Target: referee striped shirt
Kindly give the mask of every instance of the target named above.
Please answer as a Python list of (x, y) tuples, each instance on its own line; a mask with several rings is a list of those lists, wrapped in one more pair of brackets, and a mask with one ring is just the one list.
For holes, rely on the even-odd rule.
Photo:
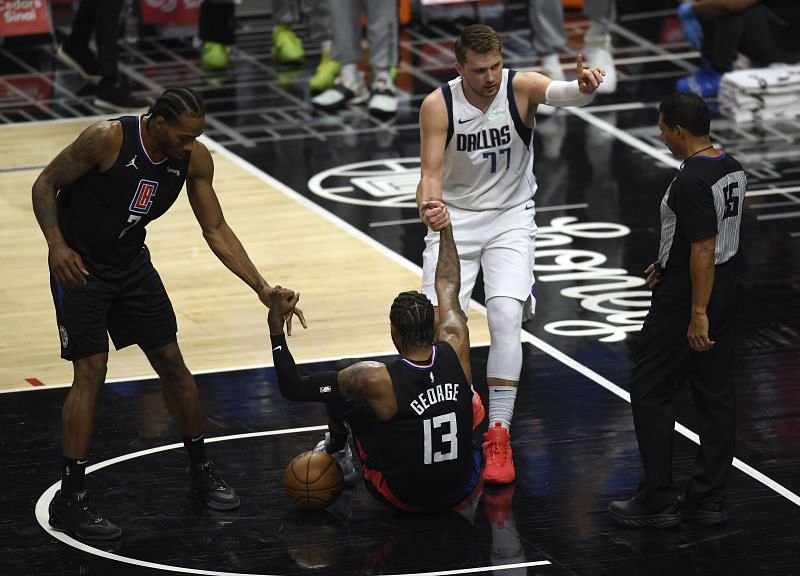
[(715, 265), (723, 264), (732, 258), (738, 251), (742, 210), (747, 185), (746, 176), (740, 163), (725, 151), (720, 157), (697, 156), (687, 160), (666, 191), (660, 206), (661, 236), (658, 261), (663, 269), (688, 268), (691, 243), (716, 237), (715, 254)]

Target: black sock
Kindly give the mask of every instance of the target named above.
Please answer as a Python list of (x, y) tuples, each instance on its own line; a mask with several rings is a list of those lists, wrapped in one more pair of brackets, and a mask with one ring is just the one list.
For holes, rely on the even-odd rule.
[(87, 460), (73, 459), (64, 457), (62, 465), (61, 486), (61, 492), (64, 497), (85, 490), (85, 472)]
[(187, 450), (191, 465), (199, 465), (207, 462), (207, 458), (204, 443), (204, 434), (201, 434), (195, 438), (182, 436), (183, 443)]
[(348, 439), (348, 433), (346, 428), (339, 430), (334, 430), (333, 428), (329, 428), (330, 434), (330, 445), (328, 446), (326, 451), (333, 453), (344, 449)]

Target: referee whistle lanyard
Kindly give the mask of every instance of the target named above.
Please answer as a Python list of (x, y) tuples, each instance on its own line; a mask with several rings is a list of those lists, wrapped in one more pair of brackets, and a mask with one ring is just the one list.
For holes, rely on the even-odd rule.
[(714, 148), (714, 144), (712, 144), (695, 152), (683, 160), (683, 161), (680, 168), (682, 170), (685, 164), (685, 162), (703, 152), (710, 149)]

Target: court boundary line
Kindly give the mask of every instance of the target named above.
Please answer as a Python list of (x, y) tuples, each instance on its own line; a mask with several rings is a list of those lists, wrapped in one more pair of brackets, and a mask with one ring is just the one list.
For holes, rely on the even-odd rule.
[[(421, 268), (388, 248), (349, 223), (328, 211), (257, 167), (225, 148), (215, 143), (219, 148), (222, 155), (263, 181), (269, 184), (331, 222), (341, 227), (396, 262), (421, 275)], [(630, 395), (619, 386), (550, 344), (523, 329), (521, 333), (522, 339), (554, 359), (571, 368), (630, 404)], [(738, 459), (734, 457), (734, 466), (749, 476), (799, 507), (800, 497), (778, 482)], [(624, 142), (657, 158), (668, 165), (680, 164), (675, 158), (666, 158), (663, 153), (601, 120), (601, 129), (612, 128), (621, 135)], [(675, 431), (699, 446), (699, 436), (676, 420)], [(486, 316), (486, 307), (472, 299), (471, 304), (478, 307)], [(590, 114), (586, 114), (593, 120), (600, 120)]]
[[(156, 570), (208, 576), (280, 576), (251, 572), (231, 572), (191, 568), (142, 560), (106, 551), (72, 537), (49, 526), (49, 503), (60, 486), (60, 479), (48, 487), (42, 492), (34, 507), (35, 518), (42, 529), (51, 537), (77, 550), (115, 562)], [(548, 560), (526, 562), (440, 571), (419, 572), (399, 574), (393, 576), (454, 576), (462, 574), (478, 573), (519, 568), (552, 565)], [(312, 426), (253, 432), (208, 438), (205, 443), (214, 443), (261, 437), (327, 430), (327, 425)], [(183, 443), (172, 443), (165, 445), (144, 449), (105, 460), (87, 467), (86, 474), (126, 461), (158, 453), (183, 448)]]
[[(373, 238), (299, 193), (290, 187), (229, 150), (209, 137), (202, 136), (200, 140), (214, 148), (209, 150), (212, 154), (216, 152), (255, 177), (328, 221), (344, 230), (396, 263), (420, 276), (422, 271), (420, 267), (394, 252)], [(529, 343), (544, 353), (616, 395), (630, 404), (630, 395), (622, 388), (548, 343), (523, 329), (521, 333), (521, 340)], [(589, 113), (575, 113), (578, 109), (567, 108), (568, 111), (610, 133), (615, 137), (669, 166), (674, 166), (678, 159), (669, 158), (663, 153)], [(800, 497), (789, 489), (735, 457), (733, 466), (800, 508)], [(688, 428), (676, 421), (674, 430), (699, 446), (699, 436)], [(486, 315), (486, 308), (474, 300), (470, 302)], [(38, 391), (47, 387), (30, 387)]]
[[(420, 267), (401, 256), (366, 234), (260, 169), (227, 149), (215, 143), (213, 144), (220, 147), (220, 153), (233, 162), (307, 207), (327, 220), (341, 227), (388, 257), (420, 275), (423, 271)], [(630, 403), (630, 395), (620, 387), (591, 369), (549, 344), (523, 329), (521, 333), (522, 339), (553, 358)], [(733, 465), (744, 473), (800, 507), (800, 497), (781, 484), (735, 457)], [(671, 158), (667, 159), (663, 153), (613, 127), (617, 131), (632, 140), (620, 138), (633, 147), (654, 155), (667, 165), (674, 165), (678, 159)], [(674, 429), (684, 437), (699, 445), (699, 436), (688, 428), (676, 421)], [(478, 307), (486, 316), (486, 307), (471, 299), (471, 305)], [(594, 120), (600, 120), (592, 115), (588, 114)], [(610, 127), (607, 122), (599, 121)], [(600, 126), (604, 131), (606, 127)]]

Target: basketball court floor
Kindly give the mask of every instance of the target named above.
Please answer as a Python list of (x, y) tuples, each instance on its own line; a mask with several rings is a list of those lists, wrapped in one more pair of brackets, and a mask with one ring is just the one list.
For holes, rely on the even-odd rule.
[[(590, 106), (538, 118), (534, 138), (537, 191), (537, 318), (525, 325), (523, 372), (512, 435), (518, 479), (510, 488), (485, 490), (462, 510), (446, 515), (405, 519), (381, 508), (360, 485), (350, 486), (327, 512), (303, 514), (290, 503), (282, 487), (283, 469), (295, 455), (316, 445), (326, 421), (322, 406), (286, 402), (278, 392), (266, 338), (265, 311), (256, 298), (209, 253), (184, 198), (149, 229), (148, 244), (178, 313), (180, 344), (202, 391), (210, 456), (243, 498), (239, 511), (214, 513), (187, 499), (186, 458), (156, 382), (138, 349), (110, 353), (109, 380), (100, 403), (87, 481), (96, 507), (124, 529), (123, 539), (109, 545), (87, 545), (48, 528), (46, 507), (58, 485), (61, 406), (68, 392), (72, 368), (58, 358), (58, 337), (47, 281), (46, 248), (30, 208), (30, 185), (46, 163), (100, 113), (76, 73), (55, 63), (51, 45), (8, 42), (0, 47), (0, 233), (3, 275), (0, 297), (0, 575), (143, 575), (148, 574), (255, 575), (456, 575), (800, 575), (800, 354), (800, 120), (738, 125), (721, 118), (712, 123), (712, 138), (743, 162), (750, 182), (743, 222), (741, 327), (734, 370), (738, 402), (737, 457), (729, 484), (729, 523), (717, 529), (692, 525), (661, 531), (620, 528), (607, 516), (607, 501), (631, 494), (640, 476), (640, 467), (627, 390), (631, 351), (650, 299), (640, 272), (654, 257), (658, 244), (658, 203), (679, 163), (657, 137), (657, 104), (679, 77), (695, 70), (700, 58), (681, 38), (669, 1), (619, 2), (620, 16), (612, 29), (620, 83), (616, 94), (597, 98)], [(414, 193), (419, 171), (418, 108), (423, 96), (453, 74), (451, 40), (467, 20), (418, 22), (401, 31), (400, 112), (391, 120), (372, 117), (360, 106), (335, 114), (314, 114), (306, 85), (320, 55), (308, 41), (305, 65), (295, 69), (274, 66), (269, 56), (272, 23), (268, 14), (241, 19), (238, 51), (227, 74), (205, 74), (189, 39), (149, 37), (124, 48), (122, 70), (143, 96), (154, 97), (171, 84), (199, 89), (208, 105), (206, 138), (216, 164), (215, 185), (227, 218), (267, 280), (299, 290), (309, 329), (296, 328), (289, 344), (303, 371), (326, 369), (339, 357), (381, 358), (392, 352), (387, 311), (396, 292), (418, 287), (424, 231), (415, 214)], [(504, 31), (506, 65), (524, 69), (533, 67), (524, 5), (511, 1), (506, 10), (485, 10), (478, 16)], [(674, 477), (686, 478), (697, 447), (697, 427), (689, 394), (682, 397), (675, 437)], [(488, 336), (480, 289), (470, 312), (475, 384), (484, 393)], [(569, 70), (588, 22), (569, 14), (570, 45), (561, 60)]]

